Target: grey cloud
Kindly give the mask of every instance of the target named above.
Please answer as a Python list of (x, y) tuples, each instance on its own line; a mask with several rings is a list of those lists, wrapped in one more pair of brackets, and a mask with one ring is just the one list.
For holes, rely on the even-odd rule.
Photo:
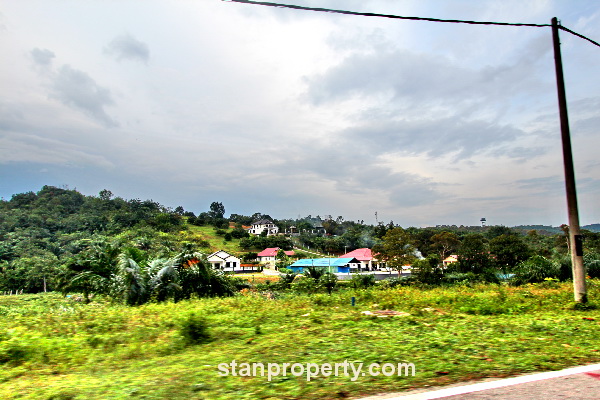
[(535, 192), (539, 194), (548, 195), (558, 195), (565, 191), (565, 187), (564, 180), (558, 176), (550, 176), (546, 177), (542, 177), (520, 180), (516, 180), (515, 184), (517, 187)]
[(436, 106), (444, 106), (456, 111), (460, 105), (464, 111), (477, 112), (492, 102), (497, 115), (499, 98), (511, 98), (538, 90), (543, 83), (537, 78), (536, 69), (543, 55), (549, 52), (550, 48), (546, 38), (536, 37), (525, 45), (521, 57), (510, 64), (474, 68), (462, 66), (445, 57), (411, 52), (403, 49), (353, 54), (324, 73), (304, 79), (308, 86), (308, 97), (315, 104), (338, 101), (351, 97), (388, 96), (391, 107), (398, 107), (408, 103), (413, 109), (420, 105), (429, 108)]
[(314, 147), (305, 147), (303, 152), (296, 153), (296, 158), (287, 160), (284, 169), (296, 174), (312, 175), (321, 180), (332, 181), (336, 190), (350, 195), (378, 193), (378, 197), (385, 198), (391, 203), (407, 207), (434, 203), (440, 196), (438, 189), (441, 184), (415, 174), (404, 172), (394, 172), (388, 167), (380, 165), (376, 157), (372, 153), (363, 150), (369, 146), (362, 145), (359, 151), (351, 143), (335, 143), (329, 146), (314, 144)]
[(32, 134), (13, 134), (9, 133), (3, 135), (0, 139), (0, 158), (3, 164), (23, 162), (32, 162), (45, 164), (76, 165), (91, 165), (99, 167), (108, 168), (113, 167), (113, 164), (103, 156), (92, 152), (87, 148), (52, 138), (48, 138)]
[(47, 67), (51, 65), (53, 57), (55, 59), (55, 54), (51, 51), (47, 49), (34, 48), (30, 53), (33, 60), (38, 66)]
[(66, 105), (76, 108), (91, 116), (105, 125), (109, 127), (113, 127), (117, 125), (115, 121), (108, 116), (104, 109), (104, 107), (114, 104), (109, 89), (100, 86), (85, 72), (74, 69), (68, 65), (64, 65), (59, 69), (57, 74), (53, 81), (51, 97), (56, 98)]
[(510, 148), (501, 149), (496, 147), (500, 144), (510, 143), (520, 136), (525, 136), (524, 132), (510, 126), (503, 126), (485, 121), (470, 121), (457, 117), (451, 117), (434, 120), (426, 119), (411, 121), (402, 120), (398, 121), (365, 121), (362, 125), (346, 130), (342, 135), (350, 142), (362, 141), (364, 147), (375, 153), (384, 152), (403, 152), (409, 154), (425, 154), (430, 157), (438, 157), (442, 155), (454, 154), (455, 160), (464, 159), (483, 151), (495, 148), (496, 155), (502, 155), (515, 156)]
[(147, 63), (150, 57), (150, 52), (148, 46), (144, 43), (136, 39), (132, 36), (128, 34), (124, 34), (116, 37), (111, 41), (105, 49), (105, 53), (114, 56), (118, 61), (127, 60), (135, 60)]

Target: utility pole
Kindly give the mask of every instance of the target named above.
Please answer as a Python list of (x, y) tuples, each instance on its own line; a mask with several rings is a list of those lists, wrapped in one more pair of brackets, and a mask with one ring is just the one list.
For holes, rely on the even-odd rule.
[(559, 20), (555, 17), (551, 19), (554, 50), (555, 64), (558, 94), (558, 99), (562, 142), (565, 179), (569, 225), (569, 248), (571, 255), (573, 276), (574, 294), (575, 301), (579, 303), (588, 303), (585, 276), (585, 268), (583, 262), (583, 246), (579, 220), (575, 178), (568, 117), (566, 96), (559, 36)]

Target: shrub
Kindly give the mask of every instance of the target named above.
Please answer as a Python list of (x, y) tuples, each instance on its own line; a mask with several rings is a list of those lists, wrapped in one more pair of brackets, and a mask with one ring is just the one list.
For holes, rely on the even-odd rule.
[(186, 344), (189, 345), (201, 344), (210, 340), (210, 335), (208, 331), (208, 326), (206, 320), (201, 316), (191, 313), (185, 319), (181, 321), (179, 328), (179, 334), (183, 337)]
[(317, 292), (322, 287), (316, 279), (302, 275), (297, 275), (294, 279), (293, 283), (291, 285), (292, 290), (301, 293), (309, 293), (309, 294)]
[(325, 288), (329, 295), (330, 294), (331, 294), (335, 287), (336, 287), (338, 280), (336, 275), (332, 273), (328, 272), (324, 274), (323, 274), (319, 280), (319, 283)]
[(415, 279), (421, 283), (434, 285), (440, 283), (442, 279), (443, 275), (441, 268), (438, 269), (436, 260), (432, 258), (427, 259), (419, 260), (413, 263), (413, 270), (412, 275)]
[(354, 274), (351, 280), (351, 284), (354, 288), (358, 289), (363, 288), (367, 288), (375, 285), (375, 276), (371, 274)]
[(394, 288), (398, 286), (408, 286), (415, 282), (415, 281), (414, 277), (410, 276), (407, 276), (403, 277), (398, 278), (398, 277), (386, 279), (385, 279), (379, 282), (379, 287), (382, 289), (389, 289)]
[(600, 278), (600, 255), (596, 253), (588, 253), (584, 255), (584, 263), (586, 270), (586, 274), (592, 278)]
[(547, 278), (555, 278), (560, 276), (560, 266), (542, 256), (535, 255), (526, 261), (519, 263), (515, 269), (515, 276), (511, 279), (511, 283), (515, 285), (520, 285), (528, 283), (535, 283), (542, 282)]
[[(282, 290), (289, 289), (296, 276), (297, 275), (290, 270), (288, 269), (282, 269), (284, 270), (288, 270), (280, 276), (280, 280), (275, 284), (275, 287), (280, 290)], [(282, 272), (281, 269), (280, 272)]]

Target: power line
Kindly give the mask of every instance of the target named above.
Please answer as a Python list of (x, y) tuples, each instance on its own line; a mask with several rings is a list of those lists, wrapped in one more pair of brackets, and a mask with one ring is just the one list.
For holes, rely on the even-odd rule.
[[(227, 1), (245, 4), (268, 6), (273, 7), (322, 12), (361, 16), (386, 18), (395, 19), (421, 21), (468, 24), (479, 25), (513, 26), (520, 27), (551, 27), (551, 24), (516, 23), (485, 21), (478, 21), (451, 19), (443, 19), (424, 17), (401, 16), (389, 14), (371, 13), (359, 12), (343, 10), (309, 7), (296, 5), (248, 0), (223, 0)], [(560, 25), (559, 29), (563, 30), (590, 42), (600, 48), (600, 43)]]
[(559, 25), (558, 28), (565, 31), (570, 33), (583, 39), (588, 41), (597, 46), (600, 47), (600, 43), (596, 42), (593, 40), (571, 30), (563, 26)]
[(551, 24), (512, 23), (502, 22), (480, 21), (459, 20), (451, 19), (443, 19), (422, 17), (402, 16), (387, 14), (358, 12), (352, 11), (321, 8), (308, 7), (296, 5), (257, 1), (247, 0), (228, 0), (228, 1), (240, 3), (266, 6), (284, 8), (322, 12), (361, 16), (376, 17), (395, 19), (437, 22), (452, 23), (458, 23), (482, 25), (520, 26), (535, 27), (551, 27)]

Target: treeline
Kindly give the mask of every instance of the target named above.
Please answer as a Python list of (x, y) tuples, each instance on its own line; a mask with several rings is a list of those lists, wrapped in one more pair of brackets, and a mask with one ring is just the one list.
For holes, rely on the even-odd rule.
[(191, 246), (199, 250), (208, 248), (208, 244), (186, 230), (184, 211), (180, 206), (175, 211), (152, 200), (126, 199), (116, 197), (108, 190), (101, 191), (98, 196), (85, 196), (75, 190), (46, 186), (39, 191), (16, 194), (8, 201), (0, 201), (0, 291), (22, 290), (27, 293), (61, 289), (82, 272), (89, 271), (99, 277), (108, 279), (117, 273), (118, 255), (128, 252), (135, 255), (136, 260), (142, 264), (153, 259), (170, 259)]
[[(436, 281), (442, 273), (468, 274), (489, 279), (500, 274), (516, 274), (525, 267), (554, 273), (545, 275), (567, 280), (570, 273), (568, 250), (568, 227), (562, 226), (557, 234), (546, 231), (515, 229), (501, 226), (469, 227), (402, 228), (392, 222), (388, 224), (365, 225), (363, 221), (348, 221), (341, 217), (321, 216), (292, 219), (274, 220), (281, 232), (294, 233), (288, 236), (249, 236), (244, 227), (256, 220), (270, 218), (267, 214), (258, 213), (248, 216), (233, 214), (226, 218), (223, 203), (213, 202), (208, 210), (197, 215), (180, 207), (172, 209), (151, 200), (117, 198), (107, 189), (94, 196), (85, 196), (75, 190), (45, 186), (39, 191), (16, 194), (9, 200), (0, 200), (0, 291), (22, 290), (32, 292), (55, 290), (82, 290), (87, 285), (98, 292), (101, 283), (105, 285), (124, 274), (118, 265), (124, 254), (138, 265), (139, 271), (132, 274), (146, 282), (146, 294), (151, 293), (155, 260), (172, 260), (184, 254), (210, 251), (210, 245), (189, 229), (189, 225), (212, 225), (225, 241), (239, 239), (240, 251), (251, 252), (274, 246), (288, 251), (294, 244), (319, 251), (340, 255), (358, 248), (371, 248), (391, 267), (413, 264), (422, 281)], [(582, 230), (586, 265), (589, 274), (595, 276), (600, 262), (600, 233)], [(458, 255), (459, 261), (442, 270), (440, 266), (445, 258), (452, 254)], [(183, 264), (174, 263), (179, 278)]]

